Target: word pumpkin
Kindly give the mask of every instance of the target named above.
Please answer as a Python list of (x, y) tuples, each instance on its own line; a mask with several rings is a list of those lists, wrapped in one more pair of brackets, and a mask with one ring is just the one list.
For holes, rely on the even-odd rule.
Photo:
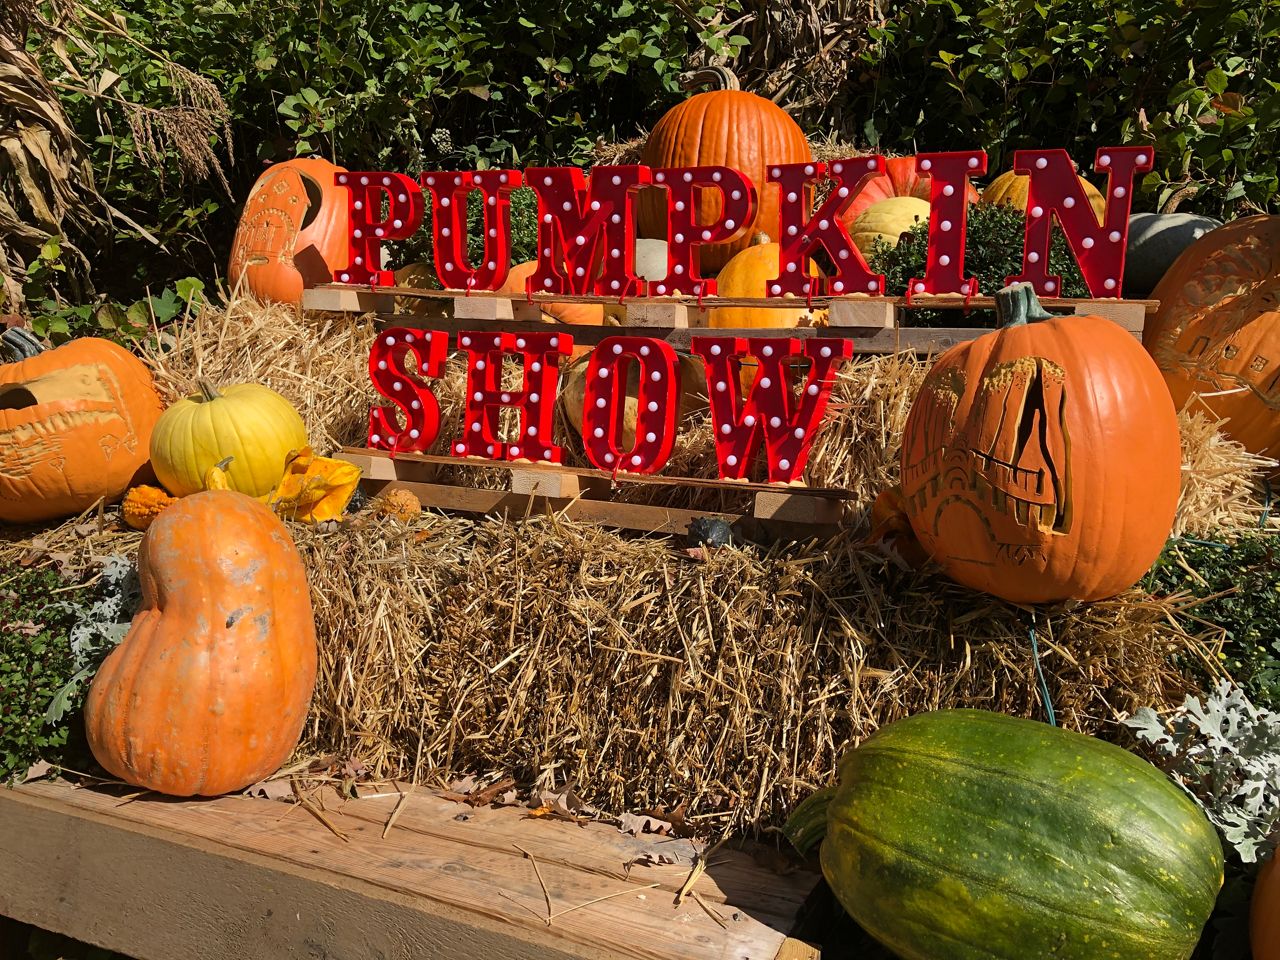
[[(538, 196), (538, 261), (522, 287), (529, 293), (588, 295), (616, 298), (717, 295), (717, 280), (701, 273), (701, 247), (733, 248), (753, 229), (767, 233), (778, 242), (777, 273), (762, 283), (763, 297), (885, 295), (885, 276), (873, 273), (848, 232), (849, 213), (864, 192), (884, 189), (888, 166), (881, 154), (835, 160), (777, 164), (766, 171), (779, 203), (761, 206), (758, 188), (742, 171), (721, 165), (658, 167), (627, 165), (595, 167), (588, 178), (581, 169), (563, 167), (423, 173), (418, 181), (399, 173), (336, 171), (333, 181), (349, 195), (349, 256), (332, 277), (341, 284), (395, 285), (394, 272), (380, 268), (382, 242), (410, 238), (422, 225), (426, 207), (424, 188), (431, 196), (436, 271), (443, 288), (470, 291), (501, 289), (511, 268), (510, 194), (522, 184)], [(1050, 225), (1057, 220), (1093, 297), (1120, 297), (1134, 176), (1152, 168), (1153, 150), (1137, 146), (1100, 148), (1093, 167), (1108, 178), (1105, 200), (1098, 210), (1065, 150), (1018, 150), (1013, 170), (1026, 176), (1026, 223), (1021, 273), (1006, 281), (1031, 283), (1038, 294), (1053, 297), (1061, 291), (1061, 278), (1049, 273)], [(906, 294), (978, 295), (977, 279), (965, 276), (965, 229), (971, 177), (986, 173), (986, 153), (978, 150), (921, 154), (914, 158), (916, 172), (928, 181), (929, 233), (925, 277), (910, 280)], [(644, 280), (635, 269), (637, 209), (651, 207), (655, 192), (666, 198), (667, 263), (664, 277)], [(483, 257), (473, 266), (467, 252), (468, 204), (477, 193), (483, 209)], [(825, 276), (812, 276), (807, 264), (822, 249), (834, 266)], [(830, 188), (824, 201), (810, 212), (809, 197), (824, 180)], [(717, 211), (709, 222), (698, 222), (698, 211)], [(699, 205), (706, 193), (719, 198), (719, 204)]]

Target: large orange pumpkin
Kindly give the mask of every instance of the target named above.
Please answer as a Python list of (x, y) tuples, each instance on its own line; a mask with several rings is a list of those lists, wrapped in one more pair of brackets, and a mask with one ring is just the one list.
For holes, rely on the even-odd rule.
[[(915, 156), (887, 158), (884, 173), (867, 181), (863, 188), (855, 197), (841, 219), (849, 228), (863, 211), (879, 201), (895, 197), (913, 197), (928, 202), (931, 196), (931, 184), (929, 175), (917, 173)], [(967, 192), (968, 202), (973, 203), (979, 199), (979, 193), (970, 181)]]
[(1224, 432), (1251, 452), (1280, 460), (1280, 276), (1250, 286), (1244, 293), (1223, 299), (1183, 323), (1176, 337), (1161, 339), (1152, 352), (1164, 374), (1176, 407), (1180, 408), (1195, 396), (1197, 406), (1207, 407), (1217, 418), (1225, 419)]
[(1176, 412), (1158, 368), (1136, 340), (1115, 323), (1097, 316), (1048, 317), (1025, 283), (996, 294), (1003, 328), (949, 349), (933, 366), (912, 406), (904, 432), (901, 462), (903, 496), (912, 527), (925, 550), (956, 581), (1016, 603), (1106, 599), (1131, 587), (1154, 562), (1170, 534), (1180, 487), (1180, 446)]
[[(737, 89), (737, 79), (723, 67), (704, 72), (730, 88), (699, 93), (675, 106), (660, 119), (643, 147), (642, 162), (652, 168), (721, 165), (741, 171), (757, 189), (758, 205), (755, 220), (737, 241), (700, 247), (700, 268), (705, 275), (714, 275), (730, 258), (750, 244), (752, 235), (759, 230), (776, 239), (779, 234), (779, 186), (768, 182), (767, 173), (770, 165), (812, 161), (812, 152), (803, 131), (787, 113), (768, 99)], [(665, 240), (667, 232), (666, 191), (654, 187), (639, 191), (639, 236)], [(702, 190), (695, 216), (696, 223), (710, 223), (721, 217), (722, 201), (717, 190)]]
[(1280, 960), (1280, 869), (1276, 865), (1280, 855), (1277, 851), (1259, 872), (1252, 897), (1250, 938), (1253, 960)]
[(304, 287), (331, 281), (333, 270), (343, 267), (348, 255), (347, 216), (348, 191), (334, 183), (334, 175), (345, 170), (320, 158), (297, 158), (272, 165), (258, 178), (249, 194), (233, 242), (227, 275), (233, 290), (239, 283), (260, 300), (299, 304)]
[(1161, 301), (1156, 314), (1147, 318), (1142, 341), (1153, 353), (1162, 343), (1167, 345), (1176, 339), (1189, 320), (1203, 313), (1224, 298), (1240, 293), (1251, 285), (1280, 275), (1280, 216), (1259, 215), (1232, 221), (1205, 234), (1191, 244), (1178, 256), (1151, 293), (1151, 298)]
[[(599, 303), (554, 302), (540, 304), (544, 322), (553, 323), (557, 322), (574, 325), (616, 325), (616, 320), (606, 319), (606, 309)], [(511, 267), (507, 277), (498, 292), (514, 295), (526, 293), (526, 280), (537, 270), (537, 261), (529, 261)], [(590, 352), (592, 348), (588, 346), (575, 346), (571, 354), (575, 359)]]
[(317, 648), (306, 571), (286, 528), (268, 507), (241, 493), (212, 489), (186, 497), (161, 512), (151, 524), (138, 550), (143, 602), (124, 640), (107, 658), (92, 682), (85, 706), (86, 733), (93, 755), (106, 770), (128, 783), (173, 796), (213, 796), (239, 790), (276, 771), (296, 746), (304, 723), (317, 669)]
[[(146, 468), (152, 429), (164, 408), (154, 388), (152, 376), (143, 363), (119, 345), (103, 339), (82, 338), (52, 350), (37, 352), (18, 362), (0, 365), (0, 522), (31, 523), (77, 514), (102, 499), (110, 503), (120, 498)], [(7, 333), (6, 343), (19, 337), (16, 333)]]

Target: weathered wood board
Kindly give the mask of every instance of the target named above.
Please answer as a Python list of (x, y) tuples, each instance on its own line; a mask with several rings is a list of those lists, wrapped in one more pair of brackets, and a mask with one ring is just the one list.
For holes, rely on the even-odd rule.
[(0, 792), (0, 914), (144, 960), (242, 960), (247, 957), (323, 957), (329, 960), (565, 960), (587, 958), (630, 960), (762, 960), (819, 954), (789, 939), (797, 914), (819, 878), (804, 870), (777, 873), (763, 848), (719, 849), (682, 904), (674, 904), (699, 848), (688, 840), (626, 836), (612, 826), (529, 818), (526, 808), (471, 808), (422, 789), (412, 792), (385, 838), (383, 832), (404, 788), (383, 787), (384, 794), (343, 802), (331, 791), (323, 806), (338, 836), (296, 805), (238, 796), (186, 802), (149, 794), (130, 800), (119, 789), (78, 789), (61, 782), (36, 782)]

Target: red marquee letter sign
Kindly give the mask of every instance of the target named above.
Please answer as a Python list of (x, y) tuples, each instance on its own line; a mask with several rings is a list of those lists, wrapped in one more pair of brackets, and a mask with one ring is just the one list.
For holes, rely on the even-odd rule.
[[(802, 480), (814, 433), (821, 423), (838, 366), (852, 355), (852, 342), (846, 339), (808, 339), (699, 337), (692, 340), (692, 351), (705, 360), (712, 420), (721, 479), (745, 479), (764, 436), (769, 482), (784, 483)], [(811, 368), (797, 407), (793, 402), (786, 360), (807, 356)], [(740, 395), (737, 359), (748, 354), (759, 359), (758, 372), (744, 403)]]
[(1121, 291), (1131, 196), (1135, 174), (1152, 168), (1153, 152), (1149, 146), (1099, 148), (1095, 162), (1095, 171), (1108, 173), (1103, 223), (1098, 223), (1066, 150), (1016, 150), (1013, 169), (1030, 175), (1022, 274), (1007, 278), (1006, 283), (1031, 282), (1039, 295), (1061, 296), (1061, 277), (1048, 275), (1051, 216), (1057, 217), (1092, 297), (1120, 297)]
[(592, 172), (588, 186), (581, 170), (574, 168), (528, 168), (525, 182), (538, 193), (538, 243), (540, 252), (537, 270), (530, 279), (531, 291), (624, 297), (639, 295), (643, 282), (631, 272), (635, 237), (634, 192), (639, 186), (649, 182), (649, 168), (642, 165), (596, 167)]
[[(349, 259), (346, 268), (334, 271), (334, 279), (341, 283), (395, 286), (394, 271), (381, 269), (381, 242), (388, 240), (407, 239), (421, 226), (425, 208), (421, 187), (410, 178), (402, 174), (382, 172), (347, 172), (335, 174), (335, 183), (348, 188)], [(390, 214), (383, 220), (381, 212), (383, 194), (389, 198)]]
[[(685, 168), (664, 168), (653, 172), (653, 182), (668, 190), (668, 272), (664, 280), (648, 282), (648, 294), (662, 296), (679, 292), (711, 296), (716, 294), (716, 280), (702, 277), (699, 271), (698, 249), (702, 244), (725, 242), (737, 238), (755, 218), (757, 203), (756, 189), (741, 172), (723, 165)], [(718, 189), (723, 197), (720, 219), (710, 224), (695, 224), (694, 219), (698, 189)]]
[[(459, 334), (459, 346), (468, 352), (467, 390), (463, 434), (452, 442), (451, 449), (456, 456), (473, 456), (498, 460), (560, 461), (561, 448), (552, 443), (552, 427), (559, 372), (559, 359), (572, 351), (572, 337), (566, 334), (538, 333), (500, 333), (465, 332)], [(521, 420), (518, 442), (507, 444), (498, 439), (500, 409), (505, 406), (520, 406)], [(502, 390), (502, 364), (505, 353), (522, 356), (524, 373), (523, 390)]]
[[(769, 181), (779, 183), (781, 231), (779, 273), (767, 286), (767, 297), (862, 293), (883, 294), (884, 276), (872, 274), (860, 252), (854, 245), (840, 217), (853, 201), (865, 182), (885, 168), (882, 155), (843, 159), (832, 163), (829, 170), (836, 183), (820, 208), (805, 221), (805, 193), (808, 186), (827, 176), (827, 165), (820, 162), (781, 165), (770, 168)], [(815, 278), (808, 275), (808, 258), (820, 245), (826, 249), (837, 269), (833, 278)]]
[[(420, 178), (432, 195), (435, 272), (446, 290), (497, 290), (505, 280), (510, 268), (510, 193), (522, 184), (522, 174), (516, 170), (451, 172), (424, 172)], [(473, 269), (468, 260), (467, 218), (469, 195), (473, 189), (481, 191), (483, 208), (484, 250), (482, 266)]]
[(930, 211), (926, 270), (924, 279), (910, 279), (909, 293), (978, 295), (978, 280), (964, 277), (964, 261), (969, 185), (969, 176), (985, 174), (987, 159), (984, 151), (921, 154), (916, 157), (916, 170), (930, 178)]
[[(590, 461), (600, 469), (636, 473), (655, 473), (665, 465), (672, 451), (676, 435), (680, 382), (678, 358), (673, 348), (663, 341), (633, 336), (618, 336), (604, 339), (593, 352), (588, 371), (582, 422), (584, 447)], [(630, 363), (639, 363), (638, 408), (634, 447), (628, 451), (621, 449), (627, 394), (627, 374)]]
[[(440, 423), (439, 403), (433, 392), (414, 375), (419, 372), (434, 379), (443, 376), (449, 337), (447, 333), (395, 327), (379, 333), (371, 350), (369, 361), (369, 373), (377, 394), (391, 401), (404, 417), (404, 426), (397, 425), (396, 416), (389, 407), (375, 407), (369, 412), (368, 447), (396, 452), (423, 452), (429, 448), (438, 435)], [(414, 357), (411, 365), (405, 364), (410, 353)]]

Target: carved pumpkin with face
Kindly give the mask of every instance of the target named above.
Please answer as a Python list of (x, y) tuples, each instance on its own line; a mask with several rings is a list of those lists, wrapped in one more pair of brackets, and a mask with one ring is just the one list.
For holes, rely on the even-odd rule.
[(74, 515), (93, 506), (101, 498), (110, 503), (120, 498), (148, 463), (151, 431), (163, 408), (145, 364), (123, 348), (107, 340), (85, 337), (48, 351), (29, 350), (30, 355), (16, 363), (0, 365), (0, 523), (34, 523)]
[(244, 207), (233, 243), (227, 276), (233, 290), (239, 284), (261, 300), (298, 304), (304, 288), (332, 280), (332, 271), (345, 265), (348, 254), (347, 217), (348, 190), (335, 184), (334, 175), (345, 170), (319, 158), (299, 158), (272, 165), (256, 180)]
[(1137, 340), (1112, 321), (1095, 316), (1049, 318), (1025, 283), (1002, 291), (996, 296), (1004, 328), (947, 350), (927, 376), (906, 423), (901, 460), (903, 498), (911, 525), (925, 550), (958, 582), (1016, 603), (1106, 599), (1129, 588), (1147, 571), (1169, 537), (1179, 494), (1181, 457), (1176, 412), (1157, 368)]

